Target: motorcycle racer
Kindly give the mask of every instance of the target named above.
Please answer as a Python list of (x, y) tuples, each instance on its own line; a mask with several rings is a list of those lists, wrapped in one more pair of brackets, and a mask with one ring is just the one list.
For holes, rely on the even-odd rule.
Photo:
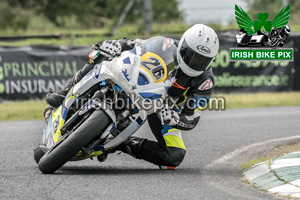
[[(168, 89), (168, 94), (176, 100), (181, 109), (175, 109), (168, 107), (164, 107), (159, 114), (152, 114), (148, 116), (148, 122), (152, 132), (158, 141), (152, 141), (145, 138), (134, 137), (130, 138), (115, 149), (131, 155), (136, 158), (145, 160), (154, 164), (159, 165), (161, 169), (175, 169), (183, 160), (186, 152), (186, 148), (181, 136), (181, 130), (191, 130), (198, 124), (201, 113), (201, 108), (206, 106), (210, 98), (214, 84), (214, 77), (210, 66), (217, 54), (219, 49), (219, 43), (218, 38), (214, 30), (207, 26), (202, 24), (196, 24), (190, 28), (184, 33), (179, 41), (160, 36), (151, 38), (148, 40), (156, 40), (156, 46), (152, 48), (161, 48), (161, 52), (168, 48), (172, 48), (173, 52), (173, 58), (177, 66), (179, 67), (176, 76), (176, 80), (172, 86)], [(124, 38), (119, 40), (105, 41), (102, 44), (98, 43), (93, 45), (93, 48), (102, 50), (106, 52), (108, 56), (90, 57), (90, 62), (75, 74), (69, 87), (63, 90), (47, 94), (46, 101), (51, 106), (45, 109), (45, 119), (49, 115), (52, 108), (60, 106), (71, 86), (81, 80), (83, 76), (93, 69), (95, 60), (99, 59), (103, 60), (112, 57), (120, 55), (122, 51), (131, 50), (138, 44), (143, 45), (142, 41), (137, 39), (133, 40)], [(97, 157), (101, 162), (108, 156), (104, 154)], [(162, 120), (165, 124), (160, 124)]]

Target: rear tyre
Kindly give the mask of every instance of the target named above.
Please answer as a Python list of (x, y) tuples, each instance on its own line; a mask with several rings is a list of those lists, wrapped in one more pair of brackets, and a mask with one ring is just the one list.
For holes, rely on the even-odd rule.
[(60, 144), (54, 148), (50, 149), (40, 160), (38, 164), (41, 172), (45, 174), (49, 174), (53, 173), (61, 167), (68, 161), (85, 146), (110, 124), (111, 120), (107, 114), (102, 110), (96, 110), (69, 136)]

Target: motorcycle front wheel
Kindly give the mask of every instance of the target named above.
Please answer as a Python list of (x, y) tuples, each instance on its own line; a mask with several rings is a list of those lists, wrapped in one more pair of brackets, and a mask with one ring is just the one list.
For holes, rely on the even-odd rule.
[(61, 167), (67, 162), (77, 153), (84, 147), (88, 144), (101, 132), (111, 123), (111, 120), (107, 114), (102, 110), (95, 110), (80, 126), (63, 141), (56, 146), (45, 153), (43, 157), (39, 160), (38, 165), (41, 172), (45, 174), (52, 174)]

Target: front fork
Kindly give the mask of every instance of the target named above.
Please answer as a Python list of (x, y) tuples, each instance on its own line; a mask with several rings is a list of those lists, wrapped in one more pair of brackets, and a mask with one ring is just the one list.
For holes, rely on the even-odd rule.
[[(138, 114), (138, 115), (135, 116), (135, 120), (119, 134), (114, 138), (103, 146), (103, 149), (110, 149), (117, 146), (126, 140), (132, 135), (143, 125), (147, 118), (147, 112), (143, 110), (140, 110)], [(107, 134), (102, 134), (107, 136), (109, 135)], [(108, 131), (109, 131), (110, 134), (110, 130), (105, 130)]]

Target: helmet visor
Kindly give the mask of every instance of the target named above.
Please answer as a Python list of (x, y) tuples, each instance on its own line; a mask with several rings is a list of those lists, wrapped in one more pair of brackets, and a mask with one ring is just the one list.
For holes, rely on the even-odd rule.
[(184, 40), (182, 45), (180, 49), (180, 54), (182, 58), (186, 65), (187, 65), (192, 69), (196, 71), (205, 71), (210, 64), (212, 62), (213, 58), (204, 56), (196, 52), (191, 48), (187, 45), (186, 41)]

